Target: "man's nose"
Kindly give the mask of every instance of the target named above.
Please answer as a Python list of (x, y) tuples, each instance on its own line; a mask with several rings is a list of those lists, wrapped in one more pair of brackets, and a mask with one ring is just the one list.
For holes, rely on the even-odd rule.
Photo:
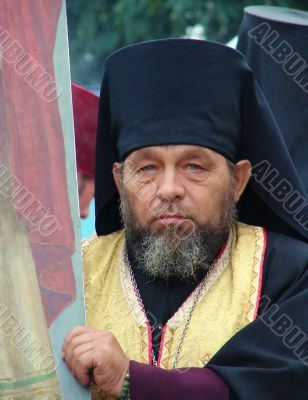
[(170, 201), (183, 198), (185, 191), (183, 184), (179, 175), (175, 169), (170, 169), (163, 172), (161, 176), (158, 184), (158, 188), (157, 195), (161, 198)]

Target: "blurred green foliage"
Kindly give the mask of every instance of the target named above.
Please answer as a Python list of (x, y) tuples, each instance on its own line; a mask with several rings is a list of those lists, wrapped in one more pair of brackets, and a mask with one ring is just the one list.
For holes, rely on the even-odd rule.
[(72, 80), (84, 85), (99, 84), (103, 73), (103, 65), (105, 57), (115, 50), (125, 45), (142, 41), (170, 37), (182, 37), (187, 35), (193, 26), (208, 39), (224, 43), (236, 35), (242, 18), (244, 7), (250, 5), (266, 5), (285, 6), (308, 11), (308, 0), (259, 0), (256, 4), (256, 0), (218, 0), (214, 1), (198, 0), (67, 0), (67, 8)]

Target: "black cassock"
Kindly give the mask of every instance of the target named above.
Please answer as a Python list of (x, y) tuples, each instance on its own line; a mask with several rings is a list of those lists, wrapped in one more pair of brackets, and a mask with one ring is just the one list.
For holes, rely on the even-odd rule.
[[(304, 242), (279, 234), (267, 232), (267, 243), (263, 274), (262, 293), (257, 320), (249, 324), (226, 343), (207, 364), (207, 368), (214, 370), (228, 385), (230, 392), (230, 399), (247, 400), (258, 400), (283, 399), (304, 400), (308, 399), (308, 318), (307, 314), (308, 298), (308, 246)], [(155, 318), (162, 326), (172, 316), (198, 283), (187, 283), (171, 280), (168, 284), (158, 280), (151, 280), (139, 270), (135, 261), (130, 257), (134, 274), (147, 315), (152, 325)], [(158, 349), (160, 324), (153, 326), (153, 338), (157, 338), (153, 345), (157, 355)], [(189, 392), (187, 398), (194, 400), (193, 394)]]

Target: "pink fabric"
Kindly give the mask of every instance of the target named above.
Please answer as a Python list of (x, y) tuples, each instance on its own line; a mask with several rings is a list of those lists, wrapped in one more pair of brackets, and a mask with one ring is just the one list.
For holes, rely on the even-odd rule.
[[(8, 38), (5, 42), (1, 39), (2, 51), (4, 55), (0, 77), (0, 146), (0, 165), (8, 165), (8, 173), (18, 179), (21, 188), (25, 188), (35, 200), (29, 207), (32, 217), (26, 217), (28, 207), (26, 200), (23, 207), (16, 209), (16, 218), (22, 221), (28, 236), (37, 273), (46, 319), (49, 327), (58, 316), (75, 298), (75, 280), (71, 257), (75, 249), (75, 242), (66, 175), (65, 149), (58, 101), (46, 101), (45, 87), (54, 88), (54, 71), (53, 56), (59, 18), (64, 0), (54, 0), (50, 2), (10, 0), (1, 3), (0, 22), (1, 33), (7, 31)], [(57, 220), (60, 226), (50, 235), (44, 235), (32, 221), (40, 219), (39, 209), (45, 210), (44, 215)], [(31, 62), (26, 63), (18, 74), (16, 69), (19, 61), (26, 55)], [(6, 61), (11, 48), (15, 44), (20, 50), (11, 54), (11, 62)], [(47, 86), (44, 80), (38, 77), (48, 77)]]
[(99, 96), (74, 83), (72, 85), (72, 96), (74, 120), (75, 136), (77, 167), (78, 172), (82, 172), (89, 176), (94, 178), (95, 174), (95, 159), (96, 137), (97, 122), (98, 118)]

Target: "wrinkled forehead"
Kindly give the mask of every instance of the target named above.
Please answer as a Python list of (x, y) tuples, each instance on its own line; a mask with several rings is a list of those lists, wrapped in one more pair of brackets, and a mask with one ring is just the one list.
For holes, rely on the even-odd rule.
[(160, 145), (145, 147), (134, 151), (127, 156), (125, 161), (137, 162), (140, 160), (148, 159), (171, 160), (177, 161), (176, 160), (189, 158), (194, 159), (201, 159), (205, 161), (218, 162), (222, 162), (227, 161), (225, 157), (219, 153), (209, 148), (197, 145), (183, 144), (171, 144), (169, 145)]

